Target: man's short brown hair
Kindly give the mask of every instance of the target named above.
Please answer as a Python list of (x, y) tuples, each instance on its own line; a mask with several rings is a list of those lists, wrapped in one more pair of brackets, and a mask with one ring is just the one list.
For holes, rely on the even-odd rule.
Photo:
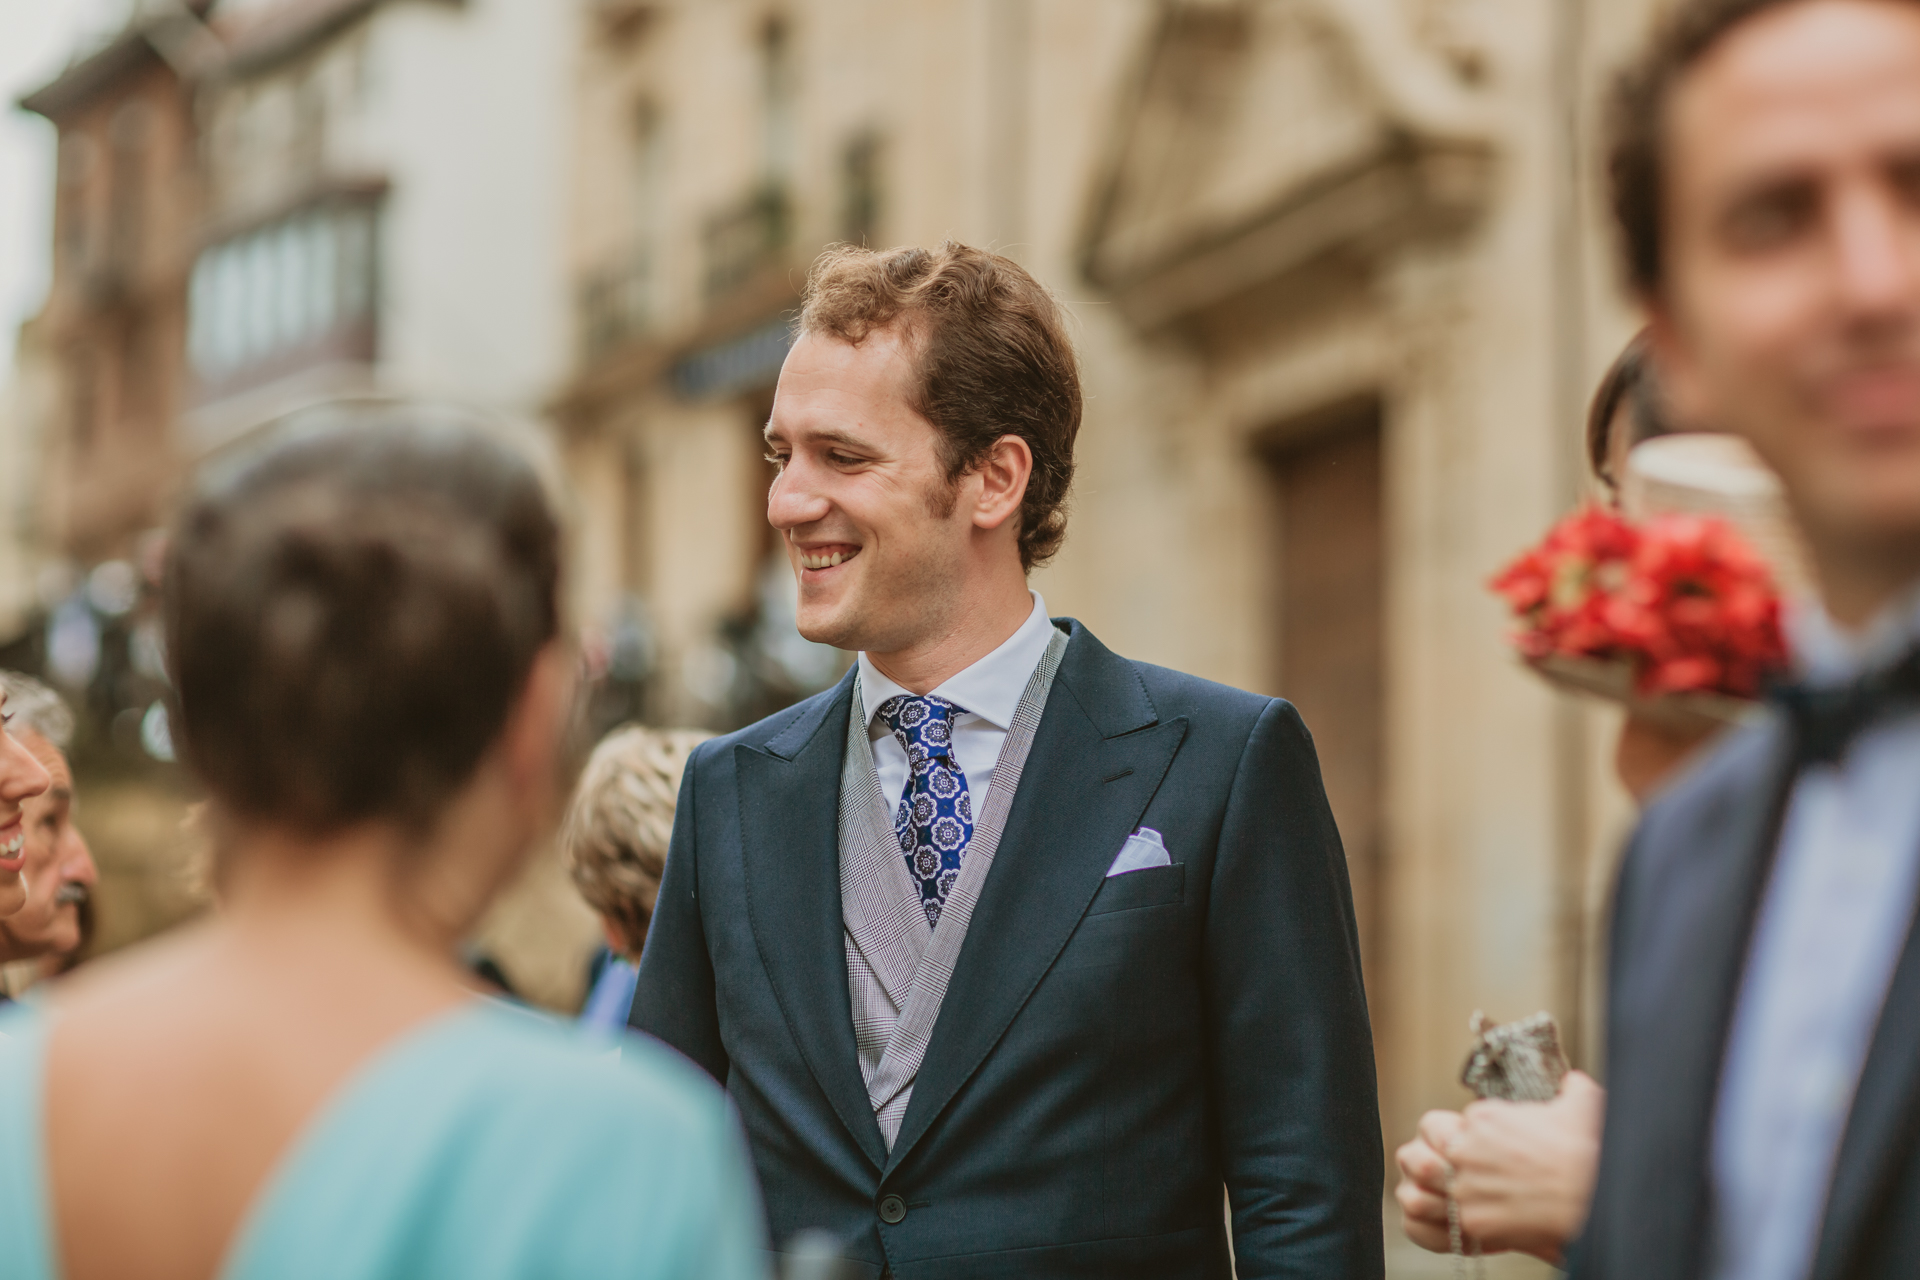
[[(1619, 228), (1629, 285), (1649, 298), (1659, 293), (1665, 274), (1664, 218), (1667, 108), (1676, 87), (1693, 68), (1732, 31), (1768, 11), (1815, 0), (1683, 0), (1658, 29), (1646, 51), (1618, 78), (1611, 106), (1609, 161), (1613, 212)], [(1884, 0), (1889, 3), (1917, 4), (1920, 0)]]
[(949, 241), (934, 250), (906, 247), (878, 251), (839, 245), (825, 251), (811, 272), (797, 328), (803, 334), (825, 334), (857, 346), (871, 333), (901, 324), (917, 356), (911, 407), (939, 430), (941, 458), (950, 484), (981, 463), (998, 439), (1012, 434), (1027, 442), (1034, 464), (1022, 505), (1019, 544), (1024, 568), (1030, 569), (1054, 556), (1064, 539), (1067, 519), (1065, 506), (1073, 472), (1073, 446), (1081, 422), (1082, 400), (1076, 359), (1059, 303), (1028, 272), (1008, 258)]

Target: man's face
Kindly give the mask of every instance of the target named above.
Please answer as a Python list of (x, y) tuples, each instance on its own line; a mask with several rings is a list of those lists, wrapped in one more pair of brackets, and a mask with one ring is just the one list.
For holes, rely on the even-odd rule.
[(768, 520), (782, 534), (799, 583), (798, 630), (809, 639), (851, 650), (893, 654), (950, 628), (973, 529), (970, 506), (980, 481), (968, 475), (949, 487), (937, 450), (938, 430), (909, 406), (912, 352), (897, 332), (880, 330), (856, 346), (814, 333), (800, 338), (785, 360), (765, 438), (778, 469), (768, 497)]
[(1781, 477), (1814, 547), (1851, 555), (1912, 557), (1920, 542), (1920, 7), (1886, 0), (1806, 0), (1756, 17), (1729, 34), (1678, 84), (1667, 119), (1665, 283), (1655, 306), (1655, 335), (1669, 403), (1688, 425), (1716, 424), (1746, 436)]
[(88, 847), (72, 821), (73, 781), (65, 756), (36, 732), (22, 729), (19, 739), (51, 777), (51, 787), (24, 802), (26, 878), (29, 891), (26, 904), (18, 913), (0, 920), (0, 957), (10, 960), (71, 953), (82, 944), (77, 894), (91, 891), (98, 877)]

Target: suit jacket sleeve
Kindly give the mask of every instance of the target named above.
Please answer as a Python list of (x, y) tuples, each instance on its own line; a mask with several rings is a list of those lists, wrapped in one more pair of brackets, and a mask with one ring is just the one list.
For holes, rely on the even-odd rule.
[(695, 1061), (725, 1086), (729, 1062), (720, 1034), (713, 968), (705, 936), (698, 890), (699, 857), (697, 780), (712, 744), (698, 748), (687, 764), (680, 791), (662, 884), (646, 940), (629, 1021), (632, 1028), (653, 1035)]
[(1385, 1177), (1373, 1054), (1347, 870), (1310, 736), (1292, 705), (1275, 699), (1260, 717), (1246, 745), (1227, 805), (1209, 893), (1206, 954), (1211, 1068), (1232, 1217), (1238, 1277), (1380, 1277), (1384, 1269), (1381, 1205)]

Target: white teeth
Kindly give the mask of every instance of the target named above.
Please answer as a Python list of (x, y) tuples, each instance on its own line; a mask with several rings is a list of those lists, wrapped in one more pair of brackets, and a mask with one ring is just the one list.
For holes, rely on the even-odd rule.
[(24, 846), (24, 831), (0, 844), (0, 856), (12, 857), (18, 854)]
[(809, 569), (822, 569), (836, 566), (851, 558), (854, 553), (837, 551), (828, 555), (810, 555), (804, 552), (799, 553), (802, 566)]

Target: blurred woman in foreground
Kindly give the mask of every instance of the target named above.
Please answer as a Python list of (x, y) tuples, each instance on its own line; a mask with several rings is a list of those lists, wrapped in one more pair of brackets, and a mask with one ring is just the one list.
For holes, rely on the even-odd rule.
[(372, 1278), (758, 1277), (762, 1243), (750, 1177), (720, 1091), (670, 1053), (636, 1040), (615, 1060), (564, 1028), (465, 991), (455, 946), (556, 818), (563, 798), (557, 762), (572, 694), (571, 661), (558, 622), (559, 536), (537, 476), (516, 452), (447, 412), (391, 408), (310, 420), (203, 476), (171, 535), (164, 610), (184, 753), (211, 799), (221, 910), (213, 920), (82, 971), (41, 1008), (0, 1017), (0, 1196), (6, 1275), (20, 1280)]

